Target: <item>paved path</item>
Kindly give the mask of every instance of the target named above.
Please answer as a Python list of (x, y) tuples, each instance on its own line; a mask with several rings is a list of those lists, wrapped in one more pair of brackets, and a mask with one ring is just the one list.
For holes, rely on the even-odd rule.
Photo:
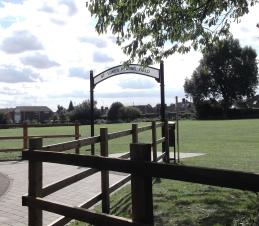
[[(5, 183), (7, 190), (0, 198), (0, 226), (28, 226), (27, 207), (23, 207), (21, 204), (21, 198), (28, 190), (28, 165), (27, 161), (18, 162), (14, 161), (8, 162), (0, 162), (0, 175), (3, 174), (0, 178), (0, 187)], [(48, 196), (45, 199), (64, 203), (73, 206), (78, 205), (94, 196), (100, 192), (100, 173), (97, 173), (85, 179), (80, 181)], [(43, 179), (44, 177), (43, 186), (82, 171), (87, 168), (48, 163), (43, 163)], [(60, 215), (58, 215), (43, 211), (43, 225), (46, 225), (57, 219)], [(120, 173), (114, 173), (110, 172), (110, 184), (113, 184), (126, 176)], [(197, 153), (181, 153), (180, 158), (192, 157), (202, 155)], [(7, 175), (10, 181), (5, 180)], [(1, 178), (4, 180), (2, 184)]]

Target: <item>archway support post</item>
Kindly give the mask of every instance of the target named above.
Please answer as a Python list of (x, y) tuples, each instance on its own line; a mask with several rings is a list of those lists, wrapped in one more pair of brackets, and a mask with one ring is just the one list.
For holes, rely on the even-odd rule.
[[(90, 74), (90, 110), (91, 108), (90, 113), (91, 114), (90, 117), (91, 133), (91, 137), (93, 137), (95, 132), (94, 129), (94, 81), (93, 72), (91, 69)], [(91, 155), (94, 155), (95, 153), (95, 148), (94, 144), (91, 144)]]

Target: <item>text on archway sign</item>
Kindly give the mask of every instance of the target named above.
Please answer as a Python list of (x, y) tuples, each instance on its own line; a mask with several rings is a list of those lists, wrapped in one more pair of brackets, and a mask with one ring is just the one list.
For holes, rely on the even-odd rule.
[(123, 74), (127, 73), (140, 74), (151, 77), (156, 78), (154, 79), (159, 80), (159, 69), (158, 69), (151, 67), (144, 67), (140, 65), (135, 65), (131, 64), (127, 66), (122, 65), (114, 67), (103, 72), (99, 74), (94, 77), (94, 85), (95, 85), (106, 79), (116, 75)]

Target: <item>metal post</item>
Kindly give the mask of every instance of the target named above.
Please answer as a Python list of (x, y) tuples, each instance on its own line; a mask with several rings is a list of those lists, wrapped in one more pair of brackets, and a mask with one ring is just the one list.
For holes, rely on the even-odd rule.
[(166, 118), (165, 113), (165, 98), (164, 83), (164, 63), (165, 62), (161, 61), (160, 66), (160, 81), (161, 97), (161, 104), (160, 109), (161, 121), (164, 122)]
[[(90, 117), (91, 123), (91, 137), (95, 136), (94, 135), (94, 81), (93, 72), (91, 69), (90, 74), (90, 109), (91, 119)], [(91, 144), (91, 155), (94, 155), (95, 153), (95, 148), (94, 144)]]
[(179, 142), (179, 122), (178, 107), (178, 98), (176, 95), (176, 104), (175, 102), (176, 106), (176, 132), (177, 148), (177, 155), (178, 163), (180, 163), (180, 157)]

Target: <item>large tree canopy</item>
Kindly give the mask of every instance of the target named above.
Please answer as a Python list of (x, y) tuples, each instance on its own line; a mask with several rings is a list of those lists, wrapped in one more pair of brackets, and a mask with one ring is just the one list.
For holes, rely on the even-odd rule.
[(192, 47), (196, 49), (208, 44), (212, 40), (220, 36), (227, 36), (229, 28), (230, 22), (234, 21), (238, 22), (240, 17), (247, 13), (250, 7), (255, 5), (258, 1), (256, 0), (208, 0), (148, 0), (88, 0), (87, 6), (91, 13), (96, 19), (96, 29), (98, 33), (104, 33), (110, 30), (113, 34), (117, 35), (117, 44), (122, 45), (125, 53), (129, 55), (129, 63), (137, 59), (141, 64), (150, 64), (176, 52), (185, 53)]
[(257, 53), (250, 47), (240, 48), (239, 41), (231, 38), (227, 40), (221, 40), (210, 46), (205, 49), (204, 54), (197, 69), (193, 73), (192, 77), (190, 79), (186, 79), (184, 86), (185, 92), (189, 95), (193, 97), (194, 103), (198, 104), (206, 100), (219, 101), (225, 110), (228, 108), (237, 100), (254, 95), (258, 82), (258, 70), (256, 61)]

